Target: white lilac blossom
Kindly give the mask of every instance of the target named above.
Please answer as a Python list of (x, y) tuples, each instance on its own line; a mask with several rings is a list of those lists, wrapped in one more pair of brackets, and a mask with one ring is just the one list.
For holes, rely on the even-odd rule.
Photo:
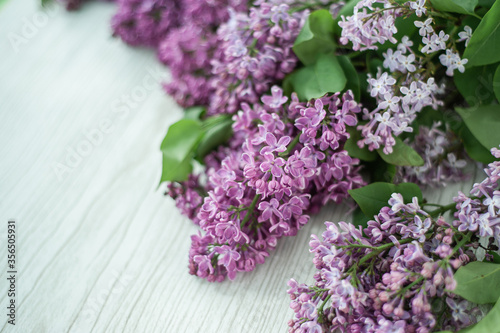
[(456, 41), (460, 42), (464, 41), (465, 43), (465, 47), (467, 47), (469, 42), (472, 35), (472, 29), (471, 27), (466, 25), (464, 28), (464, 31), (458, 33), (459, 39)]
[(455, 68), (459, 70), (459, 72), (464, 73), (465, 69), (464, 65), (468, 63), (468, 59), (461, 59), (458, 53), (453, 51), (449, 49), (446, 49), (446, 53), (445, 54), (441, 54), (439, 58), (442, 65), (446, 66), (447, 68), (446, 74), (449, 76), (453, 76)]
[(411, 125), (416, 118), (418, 113), (425, 107), (431, 107), (435, 109), (443, 103), (436, 97), (440, 90), (433, 78), (425, 79), (421, 74), (416, 73), (415, 56), (409, 48), (407, 43), (395, 50), (389, 49), (385, 54), (384, 67), (392, 69), (392, 75), (386, 72), (379, 71), (375, 78), (369, 75), (368, 82), (370, 95), (376, 99), (377, 107), (370, 111), (365, 109), (362, 114), (367, 123), (358, 127), (362, 133), (363, 139), (357, 143), (362, 147), (367, 146), (371, 150), (383, 148), (384, 153), (390, 154), (395, 143), (395, 138), (404, 132), (413, 132)]
[(274, 84), (283, 78), (294, 69), (298, 58), (292, 53), (292, 46), (302, 27), (308, 14), (308, 10), (291, 12), (292, 7), (288, 0), (275, 0), (267, 2), (261, 1), (255, 3), (248, 14), (232, 12), (229, 21), (219, 27), (217, 32), (218, 38), (219, 55), (211, 61), (213, 78), (212, 85), (214, 92), (210, 101), (208, 110), (208, 114), (234, 113), (239, 109), (242, 102), (251, 103), (257, 103), (262, 95)]
[(396, 178), (398, 182), (412, 182), (421, 185), (435, 187), (443, 187), (450, 183), (454, 183), (462, 181), (468, 178), (464, 169), (467, 164), (466, 154), (463, 147), (460, 143), (460, 140), (452, 131), (440, 129), (441, 123), (435, 122), (432, 127), (420, 126), (419, 131), (410, 145), (424, 160), (424, 166), (411, 166), (399, 167), (397, 173)]
[[(397, 41), (394, 36), (397, 32), (395, 25), (395, 19), (404, 14), (403, 6), (395, 5), (391, 1), (383, 0), (361, 0), (354, 6), (353, 15), (346, 17), (343, 14), (338, 24), (342, 29), (342, 34), (339, 42), (345, 45), (351, 42), (353, 50), (360, 50), (377, 49), (377, 44), (384, 44), (387, 40), (395, 44)], [(382, 4), (384, 8), (375, 8), (374, 4)]]
[(362, 186), (364, 182), (359, 174), (358, 160), (350, 157), (343, 148), (345, 141), (349, 136), (345, 126), (355, 126), (357, 122), (356, 115), (361, 109), (350, 91), (342, 95), (338, 93), (305, 103), (299, 103), (294, 93), (290, 102), (279, 87), (273, 87), (271, 96), (262, 97), (263, 104), (242, 104), (242, 110), (234, 116), (234, 135), (228, 147), (223, 147), (206, 158), (208, 182), (204, 187), (200, 186), (194, 177), (182, 184), (170, 186), (171, 193), (181, 210), (203, 229), (204, 234), (192, 236), (192, 246), (190, 252), (190, 273), (211, 281), (220, 281), (227, 277), (234, 279), (237, 272), (253, 270), (257, 264), (261, 264), (275, 247), (278, 239), (284, 236), (294, 236), (309, 219), (309, 215), (330, 201), (339, 203), (348, 196), (348, 190)]
[[(345, 45), (352, 42), (352, 49), (356, 51), (370, 50), (377, 50), (378, 46), (388, 41), (394, 44), (398, 41), (394, 36), (398, 31), (395, 25), (397, 18), (411, 13), (415, 13), (419, 17), (427, 13), (425, 6), (425, 0), (408, 1), (404, 3), (388, 0), (361, 0), (354, 6), (353, 15), (345, 17), (343, 14), (338, 24), (342, 28), (342, 32), (340, 42)], [(422, 30), (430, 32), (429, 22), (425, 21), (426, 25), (420, 29), (422, 35)]]
[[(384, 53), (383, 68), (379, 68), (375, 77), (368, 75), (368, 90), (371, 96), (375, 98), (377, 107), (371, 111), (365, 110), (363, 116), (367, 123), (359, 127), (362, 133), (362, 138), (358, 143), (360, 147), (367, 146), (370, 150), (383, 149), (384, 154), (391, 154), (396, 142), (395, 138), (406, 132), (413, 131), (412, 124), (421, 110), (429, 106), (435, 110), (444, 105), (440, 99), (439, 94), (444, 91), (445, 85), (438, 86), (432, 74), (435, 70), (425, 70), (430, 61), (425, 55), (445, 50), (439, 57), (441, 64), (446, 67), (446, 74), (452, 77), (455, 69), (463, 73), (468, 60), (460, 58), (459, 52), (452, 48), (449, 35), (443, 31), (435, 32), (433, 26), (434, 21), (431, 16), (422, 21), (414, 21), (415, 26), (419, 29), (423, 47), (419, 51), (414, 49), (414, 44), (407, 36), (403, 36), (395, 49), (390, 48)], [(345, 43), (352, 42), (354, 50), (376, 49), (378, 44), (383, 44), (387, 39), (395, 44), (396, 40), (390, 35), (396, 31), (389, 30), (385, 31), (382, 27), (369, 25), (379, 25), (385, 20), (393, 20), (395, 17), (415, 11), (419, 17), (426, 14), (425, 1), (408, 2), (402, 5), (389, 1), (365, 0), (358, 3), (352, 16), (345, 18), (338, 24), (343, 28), (341, 42)], [(374, 3), (384, 3), (383, 8), (372, 7)]]

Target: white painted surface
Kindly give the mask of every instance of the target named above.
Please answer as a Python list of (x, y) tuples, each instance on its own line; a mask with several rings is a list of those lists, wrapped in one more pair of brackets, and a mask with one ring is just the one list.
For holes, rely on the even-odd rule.
[[(156, 189), (161, 170), (160, 144), (168, 126), (181, 117), (181, 111), (153, 80), (167, 71), (159, 66), (152, 51), (129, 48), (111, 36), (108, 22), (114, 10), (114, 4), (92, 3), (76, 13), (67, 13), (59, 8), (44, 17), (35, 1), (11, 0), (0, 9), (0, 263), (0, 308), (7, 306), (6, 261), (6, 241), (7, 219), (16, 218), (18, 230), (18, 309), (16, 327), (6, 324), (5, 310), (1, 311), (0, 331), (6, 332), (285, 332), (293, 311), (289, 310), (286, 283), (291, 276), (302, 282), (311, 282), (314, 269), (308, 249), (309, 234), (322, 232), (324, 220), (336, 221), (348, 219), (346, 206), (329, 206), (318, 215), (294, 239), (283, 239), (268, 261), (253, 272), (239, 275), (234, 282), (212, 284), (188, 274), (187, 263), (190, 236), (198, 229), (177, 212), (172, 201)], [(122, 98), (142, 90), (147, 92), (144, 100), (127, 106)], [(450, 197), (435, 190), (430, 199), (449, 203)], [(10, 40), (24, 35), (17, 52)], [(448, 188), (447, 193), (470, 187), (470, 183)], [(93, 144), (85, 146), (87, 131), (94, 133)], [(80, 159), (73, 155), (86, 149), (91, 151)], [(108, 133), (94, 134), (104, 126)]]

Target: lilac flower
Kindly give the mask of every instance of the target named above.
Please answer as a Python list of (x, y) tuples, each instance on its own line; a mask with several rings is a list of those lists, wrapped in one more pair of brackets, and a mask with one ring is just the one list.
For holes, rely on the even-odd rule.
[(465, 70), (465, 69), (464, 65), (468, 63), (468, 59), (461, 59), (458, 54), (448, 49), (447, 49), (445, 54), (440, 55), (439, 59), (442, 64), (447, 67), (447, 69), (446, 74), (449, 76), (453, 76), (454, 69), (458, 69), (462, 74)]
[(457, 303), (451, 298), (446, 298), (446, 302), (449, 307), (452, 311), (452, 315), (454, 320), (462, 323), (465, 325), (469, 325), (471, 321), (470, 316), (467, 311), (468, 303), (466, 300), (460, 301), (462, 302)]
[(414, 10), (416, 15), (419, 17), (421, 17), (424, 13), (425, 15), (427, 11), (425, 7), (426, 0), (417, 0), (415, 1), (411, 1), (410, 4), (410, 8)]
[(418, 29), (419, 27), (419, 32), (420, 36), (425, 37), (430, 34), (434, 33), (434, 29), (432, 27), (433, 19), (431, 18), (429, 18), (424, 21), (415, 21), (414, 24)]
[(464, 28), (464, 31), (458, 33), (459, 39), (457, 40), (458, 42), (465, 41), (465, 47), (467, 47), (469, 42), (472, 35), (472, 29), (471, 27), (466, 25)]
[(290, 143), (291, 139), (289, 136), (284, 136), (279, 139), (279, 142), (276, 138), (273, 133), (267, 133), (266, 136), (266, 144), (268, 145), (261, 149), (261, 154), (267, 154), (275, 152), (284, 152), (289, 143)]
[(271, 108), (278, 108), (282, 105), (287, 102), (288, 98), (289, 97), (283, 96), (283, 91), (276, 86), (273, 86), (271, 90), (272, 96), (264, 95), (261, 99), (263, 103)]

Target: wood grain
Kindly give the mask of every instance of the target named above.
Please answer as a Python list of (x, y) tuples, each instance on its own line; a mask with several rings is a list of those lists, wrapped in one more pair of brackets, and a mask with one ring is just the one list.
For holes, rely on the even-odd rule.
[[(35, 2), (11, 0), (0, 9), (0, 75), (0, 157), (0, 222), (1, 244), (5, 244), (7, 219), (16, 218), (18, 225), (18, 309), (16, 326), (7, 325), (4, 316), (0, 325), (2, 332), (284, 332), (293, 312), (288, 308), (287, 281), (292, 277), (303, 282), (311, 282), (314, 271), (308, 244), (310, 233), (322, 233), (324, 221), (349, 220), (347, 207), (331, 205), (325, 208), (294, 238), (284, 239), (267, 262), (248, 274), (240, 274), (234, 282), (211, 284), (188, 274), (187, 263), (190, 236), (198, 229), (177, 212), (172, 201), (165, 198), (157, 185), (161, 171), (161, 156), (159, 146), (168, 126), (181, 117), (181, 110), (161, 90), (158, 75), (168, 76), (166, 69), (158, 67), (155, 55), (147, 50), (133, 49), (112, 38), (108, 23), (114, 10), (113, 4), (91, 3), (76, 13), (67, 13), (60, 9), (53, 10), (45, 23), (15, 51), (9, 39), (11, 33), (21, 35), (25, 24), (43, 16)], [(111, 130), (96, 137), (88, 153), (63, 172), (55, 171), (76, 150), (86, 148), (86, 132), (95, 133), (104, 121)], [(432, 200), (450, 202), (450, 193), (471, 186), (467, 183), (428, 193)], [(6, 261), (1, 259), (0, 305), (6, 305)], [(128, 106), (119, 99), (132, 94), (140, 95), (141, 86), (147, 95)], [(0, 258), (6, 258), (6, 246), (0, 247)]]

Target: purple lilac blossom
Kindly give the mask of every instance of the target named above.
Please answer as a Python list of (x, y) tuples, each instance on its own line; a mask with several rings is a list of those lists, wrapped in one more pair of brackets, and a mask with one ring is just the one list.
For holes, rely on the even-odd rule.
[(118, 6), (118, 11), (113, 17), (111, 23), (115, 36), (119, 36), (125, 42), (133, 46), (143, 46), (156, 47), (171, 29), (180, 25), (182, 16), (181, 7), (182, 1), (172, 0), (117, 0)]
[(238, 12), (246, 12), (248, 0), (183, 0), (183, 14), (189, 25), (194, 25), (211, 29), (225, 22), (229, 19), (229, 14), (230, 10)]
[(240, 102), (257, 103), (262, 95), (275, 83), (281, 80), (294, 69), (297, 62), (297, 58), (292, 51), (293, 44), (303, 25), (309, 11), (301, 11), (290, 13), (291, 6), (287, 0), (257, 1), (248, 14), (231, 12), (230, 19), (217, 30), (218, 42), (220, 50), (220, 57), (215, 57), (212, 61), (212, 73), (214, 77), (212, 83), (214, 93), (211, 99), (208, 111), (209, 114), (234, 113), (240, 108)]
[[(337, 224), (326, 222), (327, 229), (321, 239), (313, 234), (310, 244), (317, 272), (314, 276), (315, 284), (310, 286), (290, 280), (288, 292), (291, 298), (290, 307), (295, 311), (295, 318), (289, 322), (289, 332), (313, 332), (309, 327), (319, 327), (319, 331), (332, 332), (413, 332), (426, 333), (440, 327), (458, 329), (469, 325), (475, 320), (463, 308), (470, 308), (471, 304), (450, 292), (457, 286), (452, 274), (458, 267), (475, 259), (473, 252), (461, 248), (455, 252), (454, 233), (450, 225), (441, 217), (434, 219), (420, 207), (416, 198), (409, 204), (404, 203), (401, 194), (394, 193), (389, 202), (389, 206), (382, 208), (364, 230), (349, 223), (341, 222)], [(437, 307), (441, 309), (448, 307), (451, 311), (445, 311), (442, 317), (432, 311)]]
[[(357, 165), (360, 161), (350, 157), (342, 147), (349, 135), (345, 127), (357, 125), (356, 114), (362, 111), (351, 92), (326, 96), (308, 103), (300, 103), (294, 93), (290, 102), (279, 87), (272, 87), (272, 96), (262, 96), (263, 104), (249, 105), (243, 102), (241, 111), (234, 115), (234, 135), (228, 147), (221, 147), (206, 158), (207, 193), (201, 205), (195, 177), (180, 187), (173, 186), (177, 203), (183, 213), (189, 216), (202, 228), (204, 233), (192, 236), (192, 246), (190, 252), (190, 273), (211, 281), (221, 281), (226, 277), (234, 279), (237, 272), (253, 270), (257, 264), (262, 264), (276, 246), (278, 239), (284, 236), (293, 236), (309, 221), (309, 214), (316, 212), (329, 201), (339, 203), (348, 197), (348, 190), (364, 185)], [(189, 193), (191, 200), (184, 193)]]
[(424, 160), (424, 166), (411, 166), (399, 167), (397, 171), (396, 178), (398, 182), (412, 182), (421, 185), (433, 187), (443, 187), (450, 183), (454, 183), (466, 180), (468, 177), (464, 170), (467, 164), (468, 159), (460, 140), (451, 130), (440, 130), (441, 123), (437, 122), (431, 127), (420, 126), (419, 131), (410, 145)]
[(210, 63), (211, 59), (216, 56), (217, 46), (217, 35), (209, 29), (205, 29), (195, 25), (189, 24), (178, 28), (172, 29), (165, 39), (160, 42), (158, 49), (158, 56), (161, 61), (170, 68), (172, 78), (169, 83), (164, 84), (164, 88), (169, 95), (173, 97), (178, 104), (183, 107), (188, 107), (198, 105), (207, 105), (210, 97), (214, 91), (211, 82), (212, 77), (211, 74), (212, 67)]
[[(454, 225), (460, 232), (471, 231), (476, 232), (482, 237), (493, 238), (498, 243), (500, 243), (500, 190), (499, 186), (500, 174), (500, 161), (496, 161), (491, 163), (484, 169), (487, 176), (482, 182), (475, 184), (470, 192), (470, 198), (461, 192), (455, 199), (457, 212), (455, 214), (456, 219)], [(500, 150), (494, 147), (491, 151), (495, 159), (500, 159)]]
[(211, 60), (220, 58), (221, 51), (218, 47), (219, 43), (215, 32), (216, 26), (228, 20), (230, 12), (242, 12), (247, 10), (247, 0), (196, 0), (183, 2), (183, 23), (180, 27), (172, 29), (168, 35), (159, 43), (158, 50), (159, 59), (171, 69), (172, 80), (164, 85), (166, 92), (175, 99), (177, 103), (183, 107), (189, 107), (197, 105), (208, 105), (209, 101), (215, 90), (213, 80)]
[[(497, 250), (500, 239), (500, 160), (489, 164), (485, 170), (487, 177), (480, 183), (474, 184), (469, 198), (461, 192), (453, 200), (457, 204), (453, 222), (448, 223), (441, 214), (451, 206), (444, 206), (436, 211), (428, 213), (420, 206), (416, 197), (409, 203), (405, 203), (401, 194), (393, 193), (388, 203), (364, 228), (345, 222), (334, 223), (326, 222), (327, 229), (320, 238), (313, 235), (310, 244), (311, 252), (315, 254), (313, 261), (317, 269), (314, 285), (299, 284), (293, 279), (289, 281), (290, 306), (296, 315), (289, 323), (289, 332), (368, 332), (411, 332), (424, 333), (442, 330), (457, 331), (476, 322), (479, 309), (473, 304), (454, 294), (456, 283), (453, 275), (457, 269), (477, 259), (473, 251), (479, 247), (481, 239), (487, 238), (489, 246), (484, 250)], [(491, 151), (495, 159), (500, 159), (500, 149), (494, 147)], [(492, 255), (486, 255), (485, 261), (493, 260)]]

